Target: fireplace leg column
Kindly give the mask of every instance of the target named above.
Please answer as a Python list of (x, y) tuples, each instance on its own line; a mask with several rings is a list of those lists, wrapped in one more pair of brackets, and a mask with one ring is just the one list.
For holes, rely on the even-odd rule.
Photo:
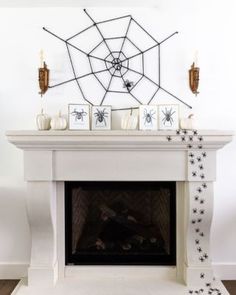
[(213, 182), (191, 181), (186, 183), (185, 191), (186, 229), (186, 239), (185, 243), (186, 247), (185, 264), (185, 281), (187, 285), (201, 285), (207, 282), (213, 282), (213, 274), (211, 262), (210, 247), (210, 230), (212, 221), (213, 209)]
[(28, 184), (27, 205), (29, 221), (31, 232), (32, 241), (31, 250), (31, 257), (30, 266), (28, 270), (28, 286), (34, 286), (36, 285), (45, 286), (53, 285), (57, 278), (57, 271), (56, 234), (56, 198), (55, 183), (50, 181), (30, 181)]

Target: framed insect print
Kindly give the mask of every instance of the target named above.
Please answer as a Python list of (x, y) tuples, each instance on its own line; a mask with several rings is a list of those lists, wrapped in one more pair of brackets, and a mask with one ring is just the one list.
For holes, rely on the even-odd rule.
[(142, 130), (157, 130), (158, 121), (157, 119), (157, 115), (158, 111), (157, 110), (157, 106), (151, 105), (141, 105), (139, 108), (139, 129)]
[(70, 104), (68, 106), (68, 114), (69, 130), (90, 130), (90, 105)]
[(179, 105), (174, 105), (171, 104), (167, 105), (159, 105), (158, 109), (159, 125), (159, 129), (162, 130), (174, 130), (179, 129)]
[(92, 106), (92, 130), (111, 130), (111, 106)]

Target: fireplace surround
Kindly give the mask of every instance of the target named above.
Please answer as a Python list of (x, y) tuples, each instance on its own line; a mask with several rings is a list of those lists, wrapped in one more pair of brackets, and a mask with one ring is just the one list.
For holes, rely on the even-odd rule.
[[(133, 131), (86, 132), (60, 131), (7, 131), (8, 140), (19, 148), (24, 149), (24, 173), (28, 188), (27, 199), (28, 215), (32, 238), (31, 259), (28, 274), (28, 284), (21, 284), (16, 293), (20, 295), (43, 294), (65, 294), (92, 294), (117, 294), (186, 294), (196, 292), (201, 292), (205, 295), (212, 288), (212, 294), (228, 294), (222, 284), (215, 278), (212, 270), (210, 248), (210, 230), (213, 211), (213, 183), (216, 178), (216, 151), (232, 140), (232, 132), (222, 131), (209, 131), (205, 130), (196, 132), (188, 131), (157, 131), (153, 132)], [(72, 181), (93, 181), (103, 182), (107, 181), (154, 182), (176, 182), (176, 266), (152, 266), (128, 265), (122, 266), (66, 265), (65, 244), (65, 184)]]

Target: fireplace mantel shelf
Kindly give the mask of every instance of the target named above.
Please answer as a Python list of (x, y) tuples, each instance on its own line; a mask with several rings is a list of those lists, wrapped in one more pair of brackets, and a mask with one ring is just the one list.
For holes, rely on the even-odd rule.
[[(124, 131), (120, 130), (104, 131), (51, 131), (36, 131), (32, 130), (22, 131), (18, 130), (16, 131), (7, 131), (6, 134), (10, 142), (20, 148), (26, 150), (72, 150), (76, 149), (83, 150), (111, 150), (115, 149), (124, 150), (176, 150), (186, 150), (189, 142), (188, 136), (192, 135), (194, 131), (189, 131), (186, 135), (181, 131), (180, 135), (176, 135), (176, 131)], [(193, 136), (193, 146), (199, 144), (199, 136), (203, 136), (205, 140), (201, 143), (204, 145), (204, 149), (219, 149), (232, 140), (233, 132), (231, 131), (207, 130), (198, 130), (197, 135)], [(182, 141), (180, 136), (185, 136), (186, 140)], [(168, 136), (172, 137), (170, 141), (166, 140)]]

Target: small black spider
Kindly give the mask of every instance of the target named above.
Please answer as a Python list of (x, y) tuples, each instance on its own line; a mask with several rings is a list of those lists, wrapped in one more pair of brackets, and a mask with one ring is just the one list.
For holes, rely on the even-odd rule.
[(189, 141), (193, 141), (193, 136), (190, 135), (189, 137)]
[(204, 151), (202, 154), (203, 157), (206, 157), (207, 155), (206, 151), (205, 153)]
[(191, 149), (193, 147), (190, 143), (189, 145), (188, 143), (187, 148)]
[(202, 170), (204, 169), (204, 167), (201, 163), (201, 165), (199, 165), (199, 169)]
[(183, 134), (186, 134), (184, 135), (188, 134), (188, 131), (187, 130), (182, 130)]
[(200, 247), (198, 247), (197, 250), (200, 254), (202, 252), (202, 248)]
[(190, 162), (193, 166), (195, 163), (196, 162), (192, 159), (191, 158)]
[(197, 130), (193, 130), (193, 134), (196, 135), (198, 135), (198, 131)]
[(180, 135), (180, 130), (176, 130), (176, 134), (179, 135)]
[(193, 225), (194, 224), (196, 223), (196, 220), (193, 220), (191, 221)]
[(196, 245), (199, 245), (200, 244), (200, 240), (196, 239), (195, 242)]
[(181, 136), (181, 139), (183, 143), (185, 140), (185, 136)]
[(200, 204), (204, 204), (205, 200), (203, 199), (201, 199), (200, 202)]
[(206, 283), (206, 287), (209, 287), (207, 288), (211, 287), (211, 283)]
[(189, 157), (194, 158), (194, 154), (191, 152), (190, 154), (189, 152)]
[(199, 233), (200, 229), (198, 228), (196, 228), (195, 231), (197, 233)]
[(202, 191), (201, 187), (198, 187), (197, 189), (198, 193), (202, 193)]
[(197, 172), (195, 171), (193, 171), (192, 174), (193, 177), (196, 177), (197, 176)]
[(203, 182), (202, 187), (206, 189), (207, 188), (207, 184), (205, 182), (204, 184)]
[(128, 79), (124, 81), (123, 88), (127, 88), (129, 91), (130, 87), (131, 89), (134, 84), (134, 82), (130, 81)]
[(167, 136), (167, 140), (170, 141), (172, 140), (171, 136)]
[(202, 145), (198, 145), (198, 149), (202, 149), (204, 147)]
[(195, 214), (197, 213), (197, 209), (195, 207), (193, 210), (194, 215)]
[(209, 255), (208, 257), (207, 253), (204, 253), (203, 257), (206, 259), (208, 259)]
[(201, 162), (202, 158), (201, 160), (201, 157), (197, 157), (197, 161), (200, 162)]
[(204, 174), (200, 174), (200, 178), (203, 179), (205, 179), (205, 175)]
[(202, 222), (202, 219), (200, 217), (197, 221), (198, 223)]
[(205, 211), (206, 210), (202, 209), (199, 211), (201, 215), (204, 215)]
[(196, 202), (197, 201), (199, 200), (199, 196), (196, 195), (194, 198)]
[(203, 137), (201, 136), (199, 136), (198, 139), (199, 141), (203, 141)]
[(203, 273), (201, 273), (200, 276), (201, 279), (204, 279), (205, 278), (205, 274)]
[(193, 294), (193, 291), (191, 290), (189, 290), (189, 294)]
[(202, 262), (204, 262), (204, 258), (202, 257), (203, 256), (199, 257), (199, 260)]
[(204, 233), (202, 231), (199, 235), (202, 237), (204, 237)]

